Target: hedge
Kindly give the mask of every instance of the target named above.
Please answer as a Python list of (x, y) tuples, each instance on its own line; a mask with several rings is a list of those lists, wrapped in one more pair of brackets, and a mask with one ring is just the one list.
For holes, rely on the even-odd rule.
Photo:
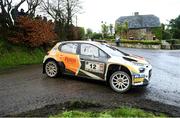
[(180, 44), (180, 39), (169, 39), (171, 40), (166, 40), (168, 43), (173, 44)]

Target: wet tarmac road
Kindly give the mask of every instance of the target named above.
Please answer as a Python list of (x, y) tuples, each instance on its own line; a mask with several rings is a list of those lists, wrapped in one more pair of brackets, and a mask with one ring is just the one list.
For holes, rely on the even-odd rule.
[(153, 70), (152, 72), (153, 74), (151, 78), (151, 82), (149, 86), (147, 87), (146, 92), (144, 95), (145, 98), (150, 99), (157, 101), (163, 102), (167, 104), (170, 104), (175, 105), (180, 107), (180, 50), (175, 50), (171, 51), (165, 50), (153, 50), (137, 49), (133, 49), (121, 48), (121, 50), (126, 52), (129, 53), (134, 54), (145, 57), (151, 64), (153, 66)]
[(68, 101), (74, 101), (79, 100), (95, 102), (99, 103), (107, 107), (116, 107), (124, 105), (133, 106), (141, 108), (148, 109), (161, 112), (168, 113), (174, 116), (180, 116), (180, 51), (170, 51), (154, 50), (132, 49), (122, 48), (120, 49), (126, 52), (136, 54), (145, 57), (152, 64), (153, 68), (153, 73), (150, 85), (146, 88), (135, 88), (131, 90), (125, 94), (119, 94), (114, 92), (103, 82), (91, 80), (86, 80), (83, 78), (78, 78), (69, 76), (65, 76), (60, 78), (55, 79), (51, 79), (42, 74), (42, 66), (40, 65), (27, 66), (0, 73), (0, 116), (19, 113), (28, 111), (43, 107), (46, 105), (61, 103)]

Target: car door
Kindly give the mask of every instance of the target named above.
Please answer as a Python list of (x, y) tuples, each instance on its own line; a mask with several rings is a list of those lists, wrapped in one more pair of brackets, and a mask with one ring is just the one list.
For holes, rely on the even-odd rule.
[(58, 56), (63, 63), (64, 63), (65, 67), (65, 73), (76, 75), (78, 74), (79, 70), (81, 65), (79, 55), (77, 54), (78, 44), (76, 43), (65, 43), (61, 45), (60, 45), (59, 49), (60, 51), (59, 56)]
[(81, 44), (80, 45), (80, 49), (79, 51), (81, 63), (81, 67), (79, 73), (79, 75), (90, 78), (97, 79), (99, 80), (104, 79), (105, 76), (106, 64), (108, 57), (108, 55), (103, 51), (99, 48), (98, 47), (91, 44), (87, 44), (83, 43)]

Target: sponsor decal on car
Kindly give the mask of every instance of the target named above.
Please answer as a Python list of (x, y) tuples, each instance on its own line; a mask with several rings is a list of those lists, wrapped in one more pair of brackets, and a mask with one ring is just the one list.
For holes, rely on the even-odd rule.
[(144, 78), (134, 78), (133, 81), (135, 83), (143, 82), (144, 80)]
[(91, 61), (86, 61), (85, 64), (85, 70), (87, 71), (99, 73), (104, 73), (104, 63), (95, 62)]
[(64, 63), (65, 64), (65, 68), (71, 71), (76, 75), (77, 75), (81, 66), (80, 59), (78, 55), (72, 54), (68, 54), (61, 52), (60, 53), (62, 54), (59, 54), (60, 60), (59, 61)]

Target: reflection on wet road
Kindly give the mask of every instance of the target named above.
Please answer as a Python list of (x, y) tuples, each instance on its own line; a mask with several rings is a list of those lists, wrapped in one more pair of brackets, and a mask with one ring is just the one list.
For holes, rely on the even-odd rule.
[(170, 50), (152, 50), (138, 49), (120, 48), (122, 50), (128, 53), (134, 54), (145, 57), (151, 64), (153, 67), (153, 73), (150, 84), (147, 88), (145, 93), (143, 93), (146, 98), (155, 100), (166, 103), (167, 104), (171, 104), (175, 105), (180, 106), (180, 50), (168, 51)]

